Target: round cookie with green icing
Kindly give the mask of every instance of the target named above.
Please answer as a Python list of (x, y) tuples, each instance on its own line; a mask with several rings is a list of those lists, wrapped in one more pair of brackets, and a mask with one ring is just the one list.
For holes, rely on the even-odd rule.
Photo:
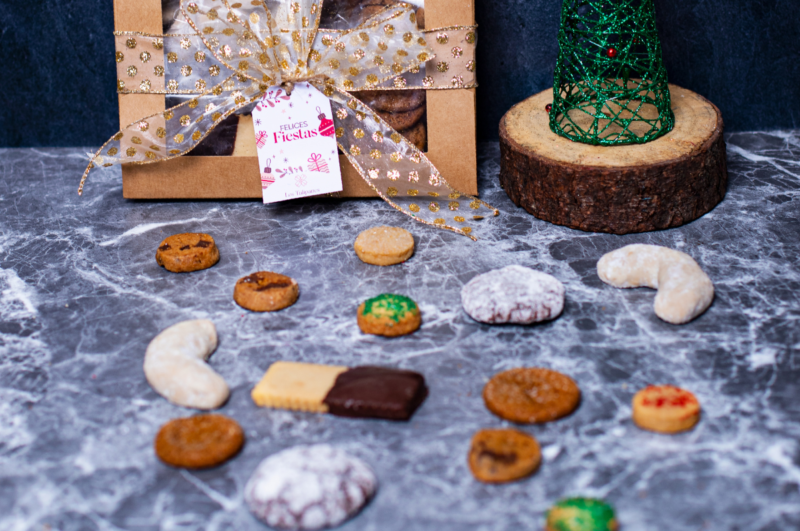
[(364, 302), (358, 307), (357, 320), (359, 327), (364, 333), (393, 337), (408, 334), (418, 329), (421, 323), (421, 317), (419, 309), (415, 302), (411, 299), (402, 295), (392, 294), (381, 294)]
[(613, 508), (601, 500), (577, 497), (561, 500), (552, 507), (547, 514), (545, 531), (617, 531), (619, 526)]

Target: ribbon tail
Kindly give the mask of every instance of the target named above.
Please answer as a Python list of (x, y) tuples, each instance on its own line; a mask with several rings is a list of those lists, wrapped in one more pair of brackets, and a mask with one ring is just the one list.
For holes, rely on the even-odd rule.
[(369, 186), (393, 207), (420, 222), (464, 235), (476, 241), (472, 227), (487, 218), (500, 215), (497, 209), (475, 197), (460, 192), (451, 186), (423, 153), (384, 121), (365, 104), (348, 93), (335, 88), (332, 93), (328, 91), (332, 105), (338, 146)]
[(193, 149), (221, 122), (237, 110), (259, 99), (263, 93), (259, 84), (254, 83), (244, 87), (237, 86), (235, 74), (212, 89), (188, 101), (159, 113), (142, 118), (124, 128), (113, 136), (93, 155), (81, 179), (77, 194), (81, 195), (90, 171), (98, 166), (109, 167), (121, 164), (148, 164), (180, 157)]

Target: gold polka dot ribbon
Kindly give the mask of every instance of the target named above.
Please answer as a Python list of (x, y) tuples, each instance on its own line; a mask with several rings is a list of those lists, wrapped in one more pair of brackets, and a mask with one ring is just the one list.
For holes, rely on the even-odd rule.
[(482, 201), (454, 190), (422, 152), (400, 135), (365, 104), (352, 96), (350, 91), (422, 88), (429, 90), (475, 87), (474, 47), (476, 43), (475, 27), (456, 26), (421, 32), (416, 27), (414, 6), (404, 3), (392, 5), (348, 31), (319, 29), (320, 0), (285, 0), (267, 5), (261, 0), (234, 3), (205, 0), (181, 0), (181, 11), (194, 34), (159, 35), (129, 32), (116, 32), (119, 93), (156, 93), (193, 95), (189, 101), (136, 121), (115, 134), (94, 154), (80, 182), (79, 195), (92, 168), (126, 164), (147, 164), (182, 156), (200, 143), (221, 121), (240, 109), (259, 100), (270, 86), (302, 81), (311, 82), (331, 100), (338, 146), (369, 186), (393, 207), (421, 222), (463, 234), (475, 240), (471, 225), (485, 218), (498, 215), (498, 211)]

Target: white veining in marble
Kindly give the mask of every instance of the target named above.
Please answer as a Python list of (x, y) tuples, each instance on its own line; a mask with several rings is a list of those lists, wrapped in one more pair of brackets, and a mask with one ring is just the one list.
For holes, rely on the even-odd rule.
[[(686, 226), (661, 232), (620, 236), (579, 232), (539, 221), (513, 205), (497, 184), (499, 149), (494, 143), (480, 149), (481, 196), (502, 211), (493, 234), (478, 233), (480, 242), (415, 224), (379, 201), (300, 201), (267, 207), (255, 201), (156, 202), (123, 200), (118, 171), (96, 172), (81, 199), (75, 192), (84, 164), (80, 149), (0, 150), (0, 530), (265, 530), (247, 511), (241, 498), (244, 484), (263, 457), (292, 445), (330, 442), (373, 466), (381, 485), (373, 502), (342, 529), (375, 531), (541, 529), (544, 511), (558, 498), (570, 495), (604, 496), (617, 508), (623, 530), (783, 530), (800, 528), (800, 267), (800, 133), (791, 130), (770, 133), (738, 133), (728, 136), (730, 183), (726, 199), (708, 215)], [(196, 472), (172, 470), (155, 459), (151, 442), (165, 421), (191, 413), (162, 399), (146, 383), (141, 367), (147, 343), (160, 331), (178, 321), (202, 318), (214, 320), (221, 343), (208, 362), (230, 384), (232, 396), (221, 412), (240, 421), (247, 434), (245, 449), (236, 459), (218, 469)], [(409, 424), (257, 409), (248, 394), (271, 362), (281, 359), (353, 365), (371, 362), (424, 372), (431, 394)], [(576, 414), (554, 423), (520, 427), (540, 440), (545, 461), (535, 476), (522, 482), (496, 486), (479, 484), (470, 474), (465, 461), (470, 438), (476, 429), (508, 425), (485, 410), (481, 397), (482, 385), (497, 371), (522, 365), (551, 367), (573, 376), (584, 395)], [(717, 297), (707, 312), (686, 326), (669, 325), (653, 315), (653, 289), (619, 290), (600, 282), (594, 265), (604, 253), (630, 243), (662, 244), (690, 254), (714, 281)], [(516, 263), (555, 275), (566, 287), (565, 311), (557, 320), (533, 326), (487, 326), (471, 320), (460, 307), (460, 288), (476, 274)], [(699, 396), (704, 414), (696, 430), (674, 437), (639, 431), (630, 421), (632, 395), (643, 385), (662, 382), (681, 385)], [(382, 292), (404, 293), (418, 301), (424, 326), (412, 336), (392, 339), (361, 335), (354, 320), (358, 302)], [(302, 290), (296, 306), (274, 314), (244, 312), (231, 300), (235, 280), (261, 268), (296, 277)], [(189, 231), (211, 232), (220, 246), (221, 262), (207, 271), (176, 275), (156, 266), (154, 249), (167, 234)], [(378, 268), (360, 262), (351, 247), (357, 233), (379, 223), (400, 226), (415, 234), (417, 254), (401, 266)]]

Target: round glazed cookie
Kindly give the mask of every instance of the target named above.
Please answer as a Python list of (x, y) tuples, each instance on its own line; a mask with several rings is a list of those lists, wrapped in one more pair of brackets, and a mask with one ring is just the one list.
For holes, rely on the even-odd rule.
[(238, 305), (249, 310), (259, 312), (280, 310), (295, 303), (299, 294), (299, 286), (295, 280), (287, 276), (272, 272), (260, 271), (239, 279), (236, 283), (233, 298)]
[(515, 368), (496, 374), (484, 387), (483, 396), (486, 407), (493, 413), (509, 421), (520, 423), (540, 423), (555, 420), (572, 413), (578, 406), (580, 399), (580, 390), (573, 380), (564, 374), (544, 368)]
[(563, 311), (565, 289), (562, 283), (550, 275), (517, 265), (512, 265), (476, 276), (463, 287), (461, 293), (462, 304), (467, 314), (477, 321), (490, 324), (528, 324), (553, 319)]
[(371, 469), (362, 461), (326, 444), (310, 446), (300, 446), (281, 451), (268, 457), (261, 462), (245, 487), (244, 498), (249, 509), (257, 518), (272, 528), (284, 530), (313, 530), (337, 526), (353, 516), (371, 499), (377, 488), (377, 480)]
[(655, 386), (651, 385), (637, 392), (632, 400), (633, 418), (634, 422), (640, 427), (647, 430), (664, 433), (675, 433), (685, 431), (694, 427), (699, 420), (701, 408), (699, 402), (691, 392), (671, 385), (663, 385)]
[(426, 124), (422, 121), (421, 121), (409, 129), (400, 132), (407, 140), (421, 151), (425, 152), (427, 149), (427, 129)]
[(469, 467), (475, 477), (481, 481), (491, 483), (504, 483), (527, 477), (537, 470), (541, 461), (541, 454), (539, 445), (535, 438), (518, 430), (508, 429), (486, 429), (478, 431), (473, 437), (468, 457)]
[(354, 248), (357, 255), (363, 262), (374, 265), (383, 266), (398, 264), (403, 262), (410, 258), (414, 251), (414, 240), (410, 232), (399, 227), (380, 226), (368, 229), (360, 233), (354, 242)]
[(410, 128), (419, 122), (424, 114), (426, 109), (425, 105), (405, 112), (395, 112), (375, 111), (389, 126), (398, 131), (401, 131)]
[(408, 334), (418, 329), (421, 323), (421, 315), (416, 303), (410, 298), (395, 294), (381, 294), (362, 303), (357, 309), (357, 322), (363, 333), (393, 337)]
[(156, 258), (157, 263), (169, 271), (178, 273), (195, 271), (209, 268), (219, 262), (219, 252), (214, 240), (210, 235), (203, 233), (183, 233), (170, 236), (163, 240), (157, 249)]
[(545, 531), (617, 531), (619, 527), (613, 508), (601, 500), (577, 497), (559, 501), (547, 512)]
[(422, 89), (416, 89), (414, 90), (370, 91), (361, 91), (353, 93), (355, 96), (369, 106), (377, 111), (392, 112), (406, 112), (421, 107), (426, 101), (426, 91)]
[(204, 414), (186, 418), (173, 419), (165, 424), (159, 431), (154, 441), (155, 453), (164, 463), (176, 467), (196, 469), (213, 467), (223, 463), (238, 453), (244, 442), (244, 432), (235, 420), (219, 414)]

